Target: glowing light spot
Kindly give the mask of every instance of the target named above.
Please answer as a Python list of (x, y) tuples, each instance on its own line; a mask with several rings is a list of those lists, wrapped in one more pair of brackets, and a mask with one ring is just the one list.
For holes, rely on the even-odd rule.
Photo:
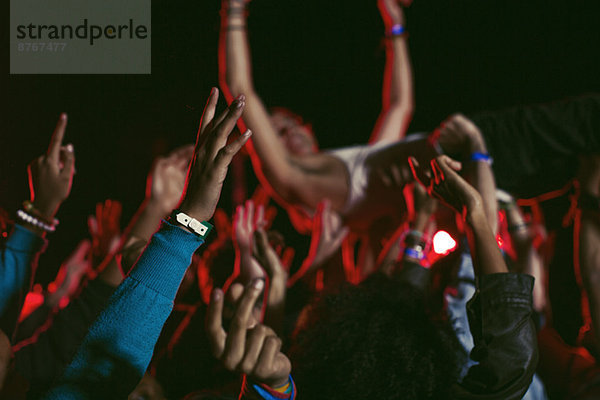
[(435, 253), (441, 255), (445, 255), (449, 253), (455, 249), (457, 245), (457, 243), (447, 232), (442, 230), (435, 233), (433, 237), (433, 249)]
[(498, 244), (499, 247), (502, 248), (503, 248), (504, 242), (501, 236), (499, 235), (497, 235), (496, 240)]

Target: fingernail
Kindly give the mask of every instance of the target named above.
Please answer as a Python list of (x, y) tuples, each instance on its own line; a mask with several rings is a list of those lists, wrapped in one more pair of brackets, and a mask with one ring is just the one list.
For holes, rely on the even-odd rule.
[(237, 100), (242, 101), (242, 102), (245, 101), (245, 97), (246, 98), (244, 94), (240, 94), (237, 98)]
[(243, 135), (244, 138), (247, 138), (251, 136), (252, 135), (252, 131), (251, 130), (247, 130)]
[(264, 286), (264, 280), (260, 279), (255, 279), (252, 285), (254, 289), (258, 290), (262, 290)]
[(213, 289), (212, 299), (215, 301), (219, 301), (221, 298), (221, 294), (220, 290), (216, 289), (214, 291)]
[(235, 108), (238, 109), (242, 107), (243, 105), (243, 101), (237, 100), (236, 101)]
[(62, 120), (66, 120), (67, 116), (67, 114), (63, 112), (62, 114), (61, 112), (60, 119)]
[(216, 93), (218, 89), (216, 87), (212, 87), (211, 92), (211, 96), (215, 94)]
[(69, 152), (73, 152), (74, 150), (74, 146), (71, 144), (67, 144), (66, 146), (66, 150)]

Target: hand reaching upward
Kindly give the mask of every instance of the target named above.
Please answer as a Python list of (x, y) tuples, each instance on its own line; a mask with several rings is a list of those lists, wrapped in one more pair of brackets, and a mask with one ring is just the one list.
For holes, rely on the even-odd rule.
[(50, 143), (47, 153), (39, 157), (30, 163), (28, 167), (28, 171), (31, 200), (34, 206), (42, 215), (48, 221), (52, 221), (61, 203), (69, 196), (71, 188), (73, 176), (75, 172), (75, 161), (73, 145), (69, 144), (65, 146), (62, 145), (67, 123), (67, 116), (64, 112), (60, 117), (53, 134)]
[(229, 166), (232, 159), (251, 136), (251, 131), (247, 131), (240, 137), (228, 144), (227, 141), (237, 121), (241, 117), (245, 102), (245, 95), (239, 95), (225, 111), (215, 117), (216, 107), (218, 99), (218, 91), (215, 87), (212, 91), (203, 114), (192, 159), (188, 171), (183, 197), (179, 208), (185, 213), (199, 221), (208, 221), (214, 213)]

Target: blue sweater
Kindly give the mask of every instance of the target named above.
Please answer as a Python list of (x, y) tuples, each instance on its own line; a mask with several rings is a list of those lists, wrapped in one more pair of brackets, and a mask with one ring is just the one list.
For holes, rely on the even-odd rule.
[(0, 313), (1, 319), (0, 328), (10, 337), (14, 329), (24, 298), (24, 294), (31, 279), (31, 275), (37, 260), (37, 256), (45, 247), (46, 241), (27, 229), (19, 225), (15, 225), (13, 230), (0, 253)]
[(161, 228), (153, 237), (128, 277), (120, 285), (110, 299), (109, 303), (93, 324), (74, 358), (57, 384), (44, 398), (55, 399), (127, 398), (128, 394), (134, 389), (149, 365), (155, 345), (165, 322), (172, 310), (174, 299), (186, 270), (190, 264), (193, 253), (204, 242), (201, 238), (164, 221)]

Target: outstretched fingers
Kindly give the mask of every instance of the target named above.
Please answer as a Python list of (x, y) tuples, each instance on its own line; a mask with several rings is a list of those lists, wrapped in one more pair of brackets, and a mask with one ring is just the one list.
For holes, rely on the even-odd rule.
[(216, 156), (215, 162), (217, 167), (224, 167), (228, 166), (233, 158), (241, 149), (251, 136), (253, 131), (248, 130), (242, 135), (234, 141), (219, 150)]

